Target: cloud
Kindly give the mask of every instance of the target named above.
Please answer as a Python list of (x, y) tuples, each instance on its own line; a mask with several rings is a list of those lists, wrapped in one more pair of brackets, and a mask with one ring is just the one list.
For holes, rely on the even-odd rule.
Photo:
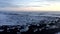
[(11, 5), (9, 0), (0, 0), (0, 7), (6, 7)]
[[(16, 1), (12, 4), (18, 7), (37, 7), (46, 6), (50, 4), (49, 2), (45, 2), (41, 0), (24, 0), (22, 1), (18, 2), (20, 1)], [(38, 3), (38, 1), (39, 1), (39, 2)]]
[[(29, 7), (30, 10), (32, 8), (32, 10), (35, 10), (35, 8), (32, 8), (32, 7), (39, 7), (40, 8), (40, 7), (47, 7), (47, 6), (50, 6), (54, 4), (54, 5), (57, 5), (58, 4), (59, 5), (60, 4), (60, 0), (0, 0), (0, 10), (20, 10), (21, 9), (21, 10), (28, 10), (28, 8), (27, 7)], [(58, 4), (59, 1), (59, 4)], [(31, 7), (31, 8), (30, 7)], [(21, 8), (22, 8), (22, 9)], [(39, 10), (40, 10), (40, 9)]]
[(0, 0), (0, 8), (11, 7), (17, 7), (17, 6), (13, 4), (15, 0)]
[(0, 0), (0, 8), (3, 7), (3, 8), (6, 7), (37, 7), (46, 6), (52, 3), (51, 2), (51, 1), (55, 2), (60, 0)]

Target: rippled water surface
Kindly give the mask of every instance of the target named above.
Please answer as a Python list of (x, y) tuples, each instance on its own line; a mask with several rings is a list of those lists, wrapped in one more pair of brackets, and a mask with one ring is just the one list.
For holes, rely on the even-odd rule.
[(57, 19), (52, 17), (60, 17), (60, 12), (0, 12), (0, 25), (24, 25), (22, 24), (26, 25), (26, 23), (28, 23), (37, 22), (37, 23), (41, 20), (48, 20), (46, 21), (51, 20)]

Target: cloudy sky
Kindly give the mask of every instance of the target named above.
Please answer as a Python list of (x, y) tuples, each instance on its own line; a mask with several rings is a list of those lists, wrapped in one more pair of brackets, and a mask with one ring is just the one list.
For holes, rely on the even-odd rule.
[(12, 11), (10, 10), (15, 11), (60, 11), (60, 0), (0, 0), (0, 10), (7, 10)]

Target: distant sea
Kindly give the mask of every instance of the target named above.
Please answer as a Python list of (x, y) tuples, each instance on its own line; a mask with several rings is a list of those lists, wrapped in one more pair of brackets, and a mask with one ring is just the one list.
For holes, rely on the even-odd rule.
[(60, 12), (55, 11), (55, 12), (50, 11), (44, 12), (43, 11), (39, 12), (35, 11), (37, 12), (28, 12), (30, 11), (26, 12), (24, 12), (20, 11), (22, 12), (14, 11), (16, 12), (12, 11), (0, 11), (0, 25), (26, 25), (28, 22), (30, 24), (34, 22), (37, 23), (38, 23), (42, 20), (51, 21), (52, 20), (56, 20), (56, 17), (60, 18)]

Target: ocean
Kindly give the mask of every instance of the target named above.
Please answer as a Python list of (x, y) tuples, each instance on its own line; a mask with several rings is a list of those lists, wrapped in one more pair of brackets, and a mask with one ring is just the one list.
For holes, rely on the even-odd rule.
[[(56, 11), (56, 12), (53, 12), (51, 11), (51, 12), (43, 12), (41, 11), (41, 12), (38, 12), (36, 11), (36, 12), (23, 12), (21, 11), (21, 12), (18, 12), (18, 11), (14, 12), (13, 11), (10, 12), (10, 11), (9, 12), (8, 11), (0, 11), (0, 26), (3, 26), (4, 29), (4, 26), (6, 27), (7, 25), (9, 28), (15, 29), (13, 27), (17, 27), (19, 29), (21, 25), (22, 28), (21, 30), (19, 30), (20, 32), (31, 32), (31, 34), (32, 34), (32, 32), (35, 32), (36, 33), (36, 32), (38, 33), (41, 32), (41, 34), (43, 34), (46, 33), (48, 31), (51, 34), (54, 32), (55, 33), (56, 32), (56, 33), (60, 31), (60, 12), (58, 12)], [(33, 30), (30, 31), (30, 28), (32, 28)], [(44, 32), (44, 33), (42, 33), (42, 32)], [(18, 25), (19, 25), (19, 28)], [(12, 26), (10, 27), (10, 26)], [(31, 27), (29, 28), (29, 27)], [(55, 30), (57, 30), (55, 31)], [(43, 31), (41, 32), (41, 31)], [(34, 28), (33, 28), (34, 27)], [(52, 30), (53, 30), (53, 31)], [(46, 31), (46, 32), (45, 31)]]

